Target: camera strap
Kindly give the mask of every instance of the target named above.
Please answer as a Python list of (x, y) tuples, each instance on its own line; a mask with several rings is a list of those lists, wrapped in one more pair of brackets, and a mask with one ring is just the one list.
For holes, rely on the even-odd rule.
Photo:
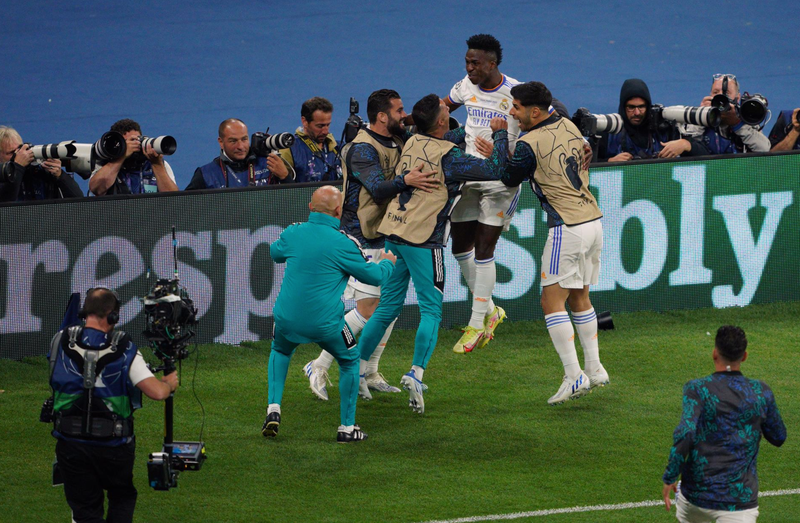
[[(321, 160), (325, 165), (327, 171), (335, 170), (335, 165), (328, 161), (325, 152), (332, 152), (338, 156), (338, 152), (335, 146), (332, 151), (328, 151), (323, 149), (315, 142), (310, 139), (306, 134), (297, 132), (297, 135), (304, 144), (308, 147), (312, 154), (314, 156)], [(324, 147), (327, 147), (327, 138)]]
[[(255, 171), (253, 163), (248, 163), (248, 186), (255, 186)], [(228, 175), (228, 170), (220, 156), (219, 161), (220, 167), (225, 180), (225, 186), (229, 188)]]

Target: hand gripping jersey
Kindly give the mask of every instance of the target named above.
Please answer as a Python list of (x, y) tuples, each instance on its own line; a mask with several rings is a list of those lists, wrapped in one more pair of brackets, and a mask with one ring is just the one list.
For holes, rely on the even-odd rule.
[(450, 101), (456, 104), (464, 105), (467, 115), (467, 120), (464, 126), (466, 131), (466, 153), (480, 157), (474, 146), (476, 135), (491, 141), (492, 131), (488, 122), (494, 117), (501, 117), (508, 121), (508, 129), (509, 149), (513, 149), (520, 132), (518, 122), (509, 116), (513, 99), (510, 92), (512, 87), (521, 83), (517, 80), (503, 75), (501, 83), (493, 89), (485, 90), (471, 82), (467, 76), (453, 86), (448, 97)]
[(429, 240), (439, 220), (438, 215), (448, 203), (449, 195), (444, 172), (442, 166), (442, 159), (455, 145), (451, 142), (424, 135), (416, 135), (407, 141), (395, 171), (398, 175), (421, 164), (423, 171), (434, 170), (438, 172), (432, 177), (441, 183), (429, 193), (411, 188), (396, 196), (388, 206), (378, 232), (388, 237), (394, 235), (409, 243), (419, 245)]

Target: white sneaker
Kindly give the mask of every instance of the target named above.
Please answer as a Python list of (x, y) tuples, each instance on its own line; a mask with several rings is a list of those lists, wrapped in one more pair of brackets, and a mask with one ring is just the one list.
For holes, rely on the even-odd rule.
[(590, 380), (582, 370), (580, 374), (574, 381), (564, 375), (562, 383), (555, 395), (548, 399), (548, 405), (558, 405), (570, 400), (576, 399), (590, 392)]
[(586, 373), (589, 378), (590, 384), (590, 388), (603, 387), (609, 383), (609, 377), (607, 372), (601, 364), (598, 369), (591, 373)]
[(424, 405), (423, 392), (428, 389), (423, 385), (421, 381), (416, 378), (414, 372), (410, 371), (401, 378), (401, 383), (404, 389), (409, 392), (409, 405), (413, 411), (421, 414), (424, 413)]
[(365, 375), (360, 375), (359, 382), (359, 389), (358, 396), (366, 400), (371, 400), (372, 396), (369, 389)]
[(366, 382), (369, 389), (380, 392), (395, 393), (400, 393), (401, 389), (390, 385), (382, 375), (382, 374), (377, 372), (366, 375)]
[(304, 366), (303, 371), (310, 383), (310, 388), (316, 397), (324, 401), (328, 401), (327, 385), (330, 384), (327, 369), (314, 366), (316, 360), (312, 360)]

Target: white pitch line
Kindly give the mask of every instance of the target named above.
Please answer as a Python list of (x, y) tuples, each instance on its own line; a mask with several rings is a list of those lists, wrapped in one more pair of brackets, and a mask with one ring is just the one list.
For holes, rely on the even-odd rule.
[[(486, 521), (497, 521), (563, 514), (599, 511), (608, 511), (621, 510), (646, 507), (663, 506), (664, 504), (663, 500), (654, 500), (652, 501), (632, 502), (616, 504), (608, 504), (588, 506), (579, 506), (566, 508), (539, 510), (535, 511), (467, 517), (447, 520), (433, 520), (424, 523), (470, 523)], [(800, 489), (786, 489), (772, 491), (760, 492), (758, 497), (769, 497), (800, 494)]]

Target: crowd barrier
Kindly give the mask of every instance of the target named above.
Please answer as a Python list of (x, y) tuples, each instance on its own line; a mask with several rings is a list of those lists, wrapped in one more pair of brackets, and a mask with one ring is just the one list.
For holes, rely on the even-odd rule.
[[(199, 310), (198, 341), (230, 343), (270, 338), (272, 328), (272, 310), (280, 288), (284, 266), (270, 261), (269, 246), (289, 224), (307, 219), (309, 197), (319, 183), (237, 190), (143, 195), (0, 206), (0, 357), (16, 359), (46, 354), (50, 338), (59, 327), (70, 294), (96, 286), (115, 287), (123, 300), (119, 326), (141, 344), (144, 321), (140, 299), (157, 279), (173, 276), (171, 226), (177, 227), (179, 276)], [(591, 185), (603, 212), (604, 242), (601, 277), (591, 296), (596, 309), (614, 312), (736, 306), (800, 299), (800, 215), (797, 202), (800, 185), (800, 155), (792, 153), (598, 165), (591, 168)], [(547, 233), (545, 217), (526, 183), (510, 230), (502, 235), (496, 254), (498, 272), (495, 301), (506, 309), (509, 320), (541, 319), (539, 276), (540, 255)], [(443, 327), (467, 323), (470, 312), (469, 295), (454, 257), (447, 253)], [(398, 328), (415, 328), (419, 316), (413, 287), (408, 294)]]

